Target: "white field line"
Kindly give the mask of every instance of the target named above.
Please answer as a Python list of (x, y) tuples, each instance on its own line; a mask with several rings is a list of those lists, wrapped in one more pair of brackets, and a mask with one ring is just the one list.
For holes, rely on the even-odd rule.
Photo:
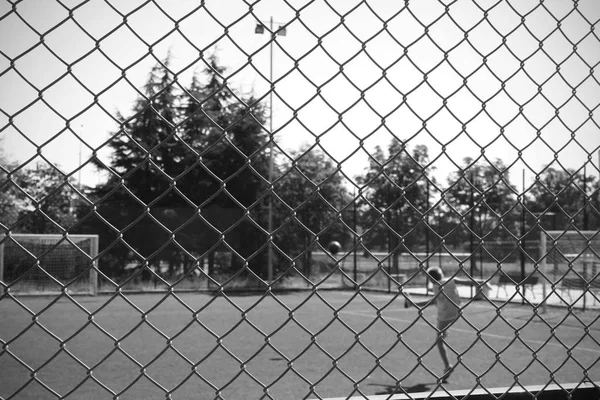
[[(555, 326), (555, 330), (562, 329), (567, 329), (579, 331), (583, 331), (585, 329), (582, 327), (580, 328), (567, 325), (559, 325)], [(475, 302), (468, 305), (469, 308), (474, 308), (489, 309), (488, 304), (480, 304)], [(405, 311), (404, 306), (400, 306), (395, 309), (387, 307), (386, 311), (390, 312), (399, 311), (397, 312)], [(389, 301), (389, 297), (384, 295), (376, 295), (374, 296), (370, 296), (370, 300), (371, 299), (375, 298)], [(503, 318), (507, 320), (518, 321), (522, 321), (521, 319), (512, 317), (508, 317), (503, 315)], [(527, 315), (531, 313), (528, 311), (523, 311), (518, 314), (521, 315)], [(357, 312), (367, 312), (372, 310), (363, 311), (358, 309)], [(511, 313), (516, 313), (517, 310), (511, 310)], [(540, 314), (540, 316), (544, 317), (544, 314)], [(542, 323), (540, 322), (534, 322), (537, 323)]]
[[(526, 339), (521, 336), (520, 337), (523, 342), (539, 344), (544, 344), (557, 347), (562, 349), (567, 350), (562, 344), (532, 339)], [(512, 341), (514, 337), (489, 333), (485, 332), (481, 332), (481, 336), (485, 336), (503, 340)], [(359, 311), (353, 311), (343, 310), (340, 312), (347, 314), (365, 317), (373, 317), (373, 314)], [(385, 319), (395, 321), (407, 323), (413, 323), (414, 320), (386, 316)], [(600, 349), (595, 349), (577, 346), (571, 350), (577, 350), (589, 352), (600, 353)], [(451, 331), (460, 332), (468, 334), (473, 334), (473, 330), (467, 330), (459, 328), (451, 327)], [(421, 320), (416, 323), (426, 323)]]

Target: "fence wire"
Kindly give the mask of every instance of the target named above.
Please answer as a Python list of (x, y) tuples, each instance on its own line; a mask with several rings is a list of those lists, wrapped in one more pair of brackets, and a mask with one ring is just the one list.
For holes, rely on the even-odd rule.
[[(0, 244), (0, 398), (258, 398), (313, 398), (426, 393), (464, 389), (504, 399), (509, 387), (536, 396), (530, 384), (568, 396), (598, 387), (600, 352), (597, 311), (600, 306), (600, 159), (600, 76), (600, 15), (593, 1), (444, 1), (408, 2), (264, 1), (236, 3), (102, 0), (37, 2), (5, 0), (0, 6), (0, 221), (3, 238)], [(450, 326), (435, 321), (447, 297), (458, 312)], [(426, 269), (439, 266), (448, 280), (439, 291), (427, 280)], [(447, 351), (452, 367), (438, 361)], [(456, 282), (458, 299), (446, 293)]]

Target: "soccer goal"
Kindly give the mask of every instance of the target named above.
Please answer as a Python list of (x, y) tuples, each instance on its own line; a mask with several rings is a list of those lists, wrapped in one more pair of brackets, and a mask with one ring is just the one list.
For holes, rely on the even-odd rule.
[(548, 292), (548, 286), (554, 287), (554, 292), (560, 296), (562, 302), (572, 306), (581, 306), (585, 308), (588, 302), (597, 303), (600, 292), (600, 231), (541, 231), (540, 236), (540, 270), (545, 276), (543, 283), (543, 295), (545, 299)]
[(22, 294), (47, 294), (58, 293), (66, 289), (69, 293), (91, 294), (95, 295), (97, 291), (97, 273), (98, 235), (84, 235), (70, 234), (66, 236), (55, 234), (11, 234), (7, 236), (0, 236), (0, 294), (8, 289), (11, 293)]

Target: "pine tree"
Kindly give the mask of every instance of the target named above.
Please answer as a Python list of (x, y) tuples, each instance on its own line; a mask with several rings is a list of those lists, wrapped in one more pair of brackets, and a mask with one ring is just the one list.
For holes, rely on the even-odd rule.
[[(201, 75), (194, 75), (190, 86), (181, 99), (183, 141), (194, 151), (187, 153), (185, 164), (195, 166), (186, 172), (178, 186), (185, 196), (195, 203), (212, 210), (206, 213), (208, 220), (221, 230), (228, 228), (226, 220), (244, 220), (235, 226), (226, 240), (244, 259), (253, 254), (266, 240), (257, 226), (266, 227), (266, 216), (264, 195), (268, 187), (265, 180), (268, 173), (268, 160), (265, 153), (268, 135), (263, 126), (265, 122), (265, 108), (252, 97), (243, 97), (230, 88), (225, 77), (226, 71), (214, 54)], [(204, 249), (211, 247), (219, 238), (211, 228), (205, 226), (202, 233)], [(263, 256), (251, 259), (251, 269), (258, 271), (262, 270)], [(211, 221), (211, 215), (223, 215), (224, 210), (230, 217)], [(232, 258), (232, 268), (238, 268), (241, 260)], [(249, 217), (244, 218), (247, 210)]]
[[(146, 256), (153, 254), (160, 259), (180, 260), (183, 246), (187, 252), (202, 254), (211, 248), (221, 238), (209, 224), (224, 230), (243, 218), (247, 207), (255, 222), (246, 219), (235, 226), (226, 239), (243, 257), (248, 257), (260, 247), (258, 229), (254, 224), (264, 225), (260, 200), (267, 186), (264, 181), (267, 169), (265, 151), (268, 136), (263, 127), (265, 119), (264, 107), (250, 97), (244, 98), (228, 87), (224, 69), (214, 55), (201, 75), (195, 75), (189, 88), (179, 91), (175, 90), (176, 81), (169, 69), (169, 58), (153, 67), (143, 91), (144, 95), (136, 101), (130, 117), (119, 116), (120, 127), (107, 146), (113, 151), (109, 166), (114, 173), (106, 184), (97, 189), (96, 195), (100, 200), (100, 215), (124, 233), (124, 241)], [(198, 217), (198, 207), (209, 223)], [(173, 243), (171, 233), (176, 231), (177, 244)], [(222, 211), (209, 209), (217, 207)]]
[[(143, 88), (143, 95), (136, 100), (129, 118), (119, 114), (120, 129), (113, 134), (107, 146), (112, 152), (109, 164), (112, 174), (106, 183), (96, 188), (94, 196), (100, 200), (97, 202), (99, 215), (115, 228), (123, 232), (125, 241), (145, 256), (152, 254), (169, 240), (170, 233), (157, 224), (154, 219), (163, 222), (161, 208), (166, 204), (173, 208), (179, 200), (174, 194), (172, 182), (183, 170), (184, 148), (178, 135), (175, 81), (169, 68), (170, 56), (153, 67)], [(107, 244), (114, 242), (116, 235), (112, 227), (107, 231), (104, 221), (97, 219), (88, 223), (99, 225), (95, 229), (111, 236), (102, 238), (99, 242)], [(96, 161), (97, 167), (104, 168), (100, 162)], [(149, 214), (145, 208), (151, 205)]]
[(126, 118), (119, 114), (120, 128), (113, 136), (107, 146), (113, 150), (110, 166), (119, 176), (112, 175), (108, 186), (115, 186), (120, 179), (124, 177), (127, 188), (147, 204), (168, 190), (170, 180), (178, 175), (183, 168), (180, 164), (183, 154), (183, 150), (176, 135), (176, 96), (174, 92), (174, 83), (169, 67), (169, 57), (163, 62), (152, 68), (147, 82), (144, 87), (144, 96), (139, 98), (134, 105), (131, 117)]
[[(252, 205), (259, 196), (261, 184), (266, 187), (261, 176), (266, 178), (268, 165), (264, 150), (269, 136), (263, 126), (266, 120), (264, 106), (251, 97), (244, 98), (229, 88), (224, 77), (226, 69), (220, 65), (217, 57), (213, 55), (209, 60), (209, 64), (203, 71), (203, 76), (207, 78), (207, 85), (202, 85), (200, 76), (195, 75), (189, 88), (183, 96), (183, 120), (182, 125), (183, 139), (198, 155), (188, 153), (188, 163), (202, 161), (185, 179), (196, 182), (195, 186), (183, 185), (194, 200), (200, 203), (218, 194), (218, 204), (230, 206), (238, 202), (246, 207)], [(224, 180), (228, 189), (227, 194), (220, 189)], [(254, 168), (249, 168), (247, 163), (249, 157)]]

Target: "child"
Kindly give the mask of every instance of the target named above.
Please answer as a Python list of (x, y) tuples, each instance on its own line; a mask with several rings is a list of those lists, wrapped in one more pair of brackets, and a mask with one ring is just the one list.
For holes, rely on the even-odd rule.
[[(457, 279), (452, 279), (444, 280), (443, 274), (440, 268), (433, 267), (427, 270), (427, 276), (429, 281), (433, 284), (434, 296), (434, 300), (437, 306), (437, 323), (438, 333), (436, 341), (444, 366), (444, 372), (440, 378), (445, 382), (452, 372), (453, 365), (449, 362), (445, 346), (444, 340), (447, 336), (447, 330), (452, 323), (459, 317), (460, 303), (461, 303), (455, 281), (460, 281)], [(431, 304), (432, 300), (417, 302), (410, 299), (410, 303), (417, 307), (427, 306)], [(405, 308), (409, 307), (409, 297), (405, 298)]]

